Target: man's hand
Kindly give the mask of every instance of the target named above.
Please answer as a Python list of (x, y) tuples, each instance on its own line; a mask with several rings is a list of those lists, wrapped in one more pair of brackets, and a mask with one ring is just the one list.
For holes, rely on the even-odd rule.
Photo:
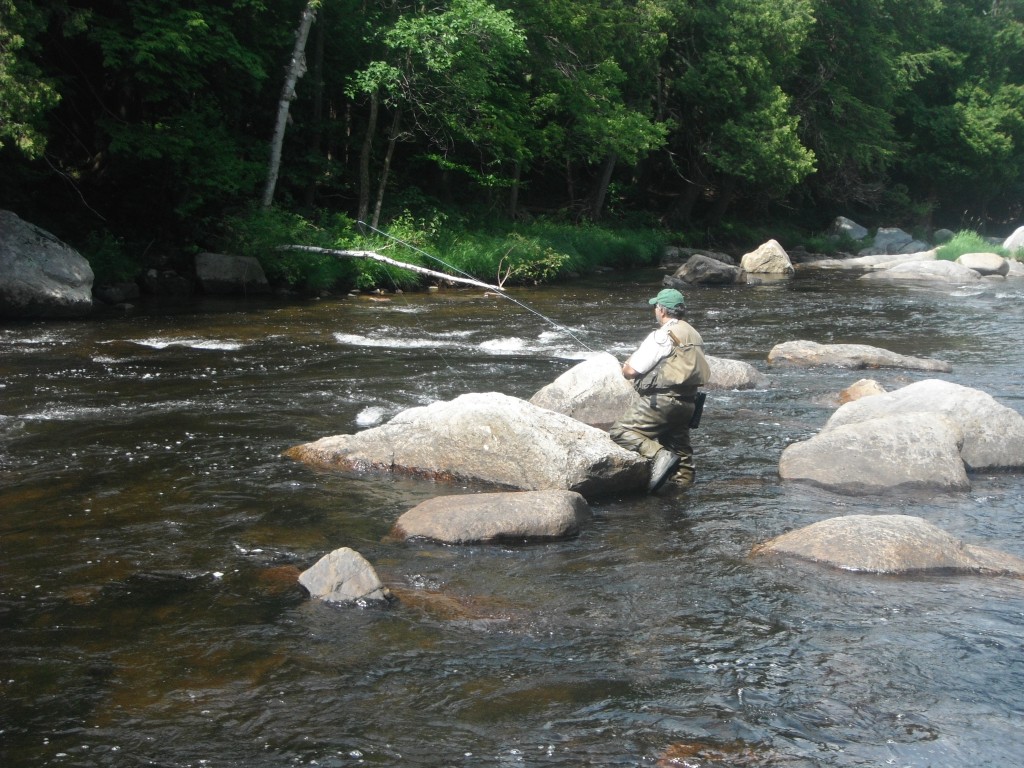
[(628, 362), (623, 364), (622, 369), (622, 374), (625, 378), (630, 380), (638, 378), (642, 374), (640, 374), (631, 367)]

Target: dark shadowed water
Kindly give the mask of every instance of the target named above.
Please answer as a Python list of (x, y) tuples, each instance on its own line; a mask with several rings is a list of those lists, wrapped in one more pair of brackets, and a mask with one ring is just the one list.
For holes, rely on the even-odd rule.
[[(836, 406), (837, 391), (868, 374), (890, 389), (924, 377), (903, 371), (769, 370), (764, 360), (774, 344), (792, 339), (869, 344), (953, 363), (952, 381), (982, 389), (1020, 412), (1024, 407), (1024, 280), (968, 288), (890, 286), (821, 274), (751, 288), (690, 291), (691, 318), (716, 356), (748, 361), (772, 375), (770, 389), (712, 393), (696, 440), (698, 486), (683, 496), (593, 500), (594, 519), (576, 540), (523, 547), (408, 545), (385, 540), (396, 517), (425, 498), (479, 489), (315, 470), (280, 456), (290, 445), (381, 424), (403, 409), (478, 390), (527, 397), (589, 354), (572, 336), (511, 303), (472, 290), (304, 303), (203, 304), (123, 319), (0, 326), (0, 762), (7, 766), (657, 766), (1021, 766), (1024, 752), (1024, 582), (1006, 578), (959, 577), (893, 578), (841, 572), (792, 561), (750, 559), (750, 547), (767, 538), (828, 517), (856, 513), (918, 514), (966, 541), (1024, 556), (1024, 476), (974, 476), (970, 493), (854, 499), (778, 480), (781, 449), (816, 432)], [(587, 346), (625, 357), (652, 326), (647, 298), (660, 287), (660, 272), (612, 275), (514, 294), (533, 308), (569, 327)], [(401, 599), (389, 608), (327, 605), (306, 600), (295, 578), (322, 555), (344, 545), (362, 552)]]

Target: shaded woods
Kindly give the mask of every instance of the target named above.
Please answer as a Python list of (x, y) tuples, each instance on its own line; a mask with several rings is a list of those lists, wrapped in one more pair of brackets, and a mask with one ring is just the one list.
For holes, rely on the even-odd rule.
[(787, 223), (814, 232), (840, 212), (871, 224), (999, 231), (1018, 218), (1024, 172), (1024, 1), (838, 0), (642, 0), (449, 1), (427, 4), (387, 0), (299, 0), (90, 3), (0, 0), (0, 204), (64, 237), (104, 270), (110, 261), (127, 260), (122, 272), (165, 251), (227, 247), (225, 221), (246, 223), (267, 205), (339, 234), (357, 219), (387, 227), (400, 215), (427, 220), (440, 210), (472, 229), (546, 218), (663, 228), (685, 242), (727, 237), (739, 227)]

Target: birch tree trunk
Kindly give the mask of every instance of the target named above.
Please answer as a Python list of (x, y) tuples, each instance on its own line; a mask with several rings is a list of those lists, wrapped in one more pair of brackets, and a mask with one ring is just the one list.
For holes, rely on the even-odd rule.
[(272, 204), (280, 167), (282, 148), (290, 104), (295, 97), (295, 86), (306, 70), (306, 65), (304, 52), (310, 29), (315, 19), (321, 0), (308, 0), (301, 17), (300, 24), (295, 36), (295, 45), (288, 66), (278, 105), (278, 112), (274, 131), (271, 142), (270, 158), (266, 183), (262, 198), (262, 208), (269, 208)]
[[(314, 31), (313, 76), (313, 99), (312, 110), (313, 132), (311, 140), (311, 144), (316, 153), (317, 157), (322, 157), (324, 99), (324, 85), (323, 70), (325, 47), (325, 24), (323, 16), (323, 9), (321, 7), (320, 24)], [(305, 201), (308, 208), (315, 208), (318, 185), (317, 176), (313, 176), (306, 188)]]

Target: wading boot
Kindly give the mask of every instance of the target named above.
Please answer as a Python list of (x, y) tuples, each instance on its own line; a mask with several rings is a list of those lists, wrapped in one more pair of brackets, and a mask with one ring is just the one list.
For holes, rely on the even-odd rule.
[(660, 449), (653, 460), (650, 479), (648, 486), (648, 493), (653, 493), (659, 489), (673, 473), (677, 468), (680, 462), (680, 457), (676, 454), (666, 449)]

